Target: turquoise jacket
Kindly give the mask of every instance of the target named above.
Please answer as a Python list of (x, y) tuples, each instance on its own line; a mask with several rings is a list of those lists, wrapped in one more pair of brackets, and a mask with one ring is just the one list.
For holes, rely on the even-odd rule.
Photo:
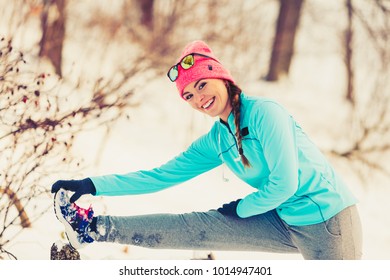
[(237, 146), (237, 141), (234, 135), (235, 129), (233, 114), (231, 112), (227, 123), (220, 120), (216, 121), (209, 132), (192, 143), (186, 151), (159, 167), (149, 170), (133, 172), (121, 175), (110, 175), (91, 178), (96, 188), (96, 195), (118, 195), (141, 194), (156, 192), (189, 180), (224, 163), (242, 180), (252, 186), (255, 190), (242, 199), (237, 207), (237, 213), (239, 217), (244, 218), (264, 213), (275, 208), (279, 216), (289, 225), (309, 225), (325, 221), (350, 205), (355, 204), (356, 200), (317, 147), (312, 143), (302, 129), (283, 107), (274, 101), (265, 98), (251, 97), (242, 93), (241, 126), (243, 138), (242, 145), (251, 167), (244, 167), (239, 157)]

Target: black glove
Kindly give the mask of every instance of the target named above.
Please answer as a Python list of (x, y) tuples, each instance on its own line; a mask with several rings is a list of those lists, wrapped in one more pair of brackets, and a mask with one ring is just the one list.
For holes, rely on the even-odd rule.
[(74, 192), (74, 193), (70, 199), (71, 204), (72, 203), (79, 199), (82, 195), (86, 194), (90, 194), (95, 195), (96, 193), (96, 189), (91, 179), (89, 178), (85, 178), (87, 179), (77, 180), (60, 180), (54, 183), (51, 190), (52, 193), (56, 193), (60, 188), (70, 191)]
[(223, 204), (223, 206), (217, 209), (217, 211), (224, 215), (229, 216), (235, 217), (239, 218), (236, 211), (238, 203), (242, 200), (241, 199), (237, 199), (239, 200), (233, 201), (227, 204)]

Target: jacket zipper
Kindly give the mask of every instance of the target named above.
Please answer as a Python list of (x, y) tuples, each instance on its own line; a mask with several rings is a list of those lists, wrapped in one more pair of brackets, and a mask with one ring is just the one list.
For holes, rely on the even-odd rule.
[[(220, 120), (221, 123), (226, 126), (229, 132), (233, 137), (237, 151), (238, 153), (238, 145), (237, 140), (235, 135), (232, 131), (229, 125), (229, 124), (222, 120)], [(240, 156), (239, 156), (234, 160), (238, 161), (240, 160)], [(219, 140), (219, 145), (220, 143), (220, 139)], [(220, 138), (220, 136), (218, 137)]]

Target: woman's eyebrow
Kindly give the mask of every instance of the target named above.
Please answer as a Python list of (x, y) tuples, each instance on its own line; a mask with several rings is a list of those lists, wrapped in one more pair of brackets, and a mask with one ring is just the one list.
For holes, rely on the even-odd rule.
[(194, 85), (194, 88), (196, 88), (199, 82), (203, 80), (204, 79), (202, 79), (198, 80)]

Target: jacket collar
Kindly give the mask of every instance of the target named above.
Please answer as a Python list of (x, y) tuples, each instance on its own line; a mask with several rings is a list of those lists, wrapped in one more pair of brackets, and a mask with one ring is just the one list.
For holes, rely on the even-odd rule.
[(233, 111), (231, 111), (228, 117), (228, 118), (227, 122), (223, 121), (225, 120), (219, 119), (220, 124), (224, 126), (222, 127), (230, 127), (228, 128), (233, 129), (235, 127), (234, 120), (234, 116)]

